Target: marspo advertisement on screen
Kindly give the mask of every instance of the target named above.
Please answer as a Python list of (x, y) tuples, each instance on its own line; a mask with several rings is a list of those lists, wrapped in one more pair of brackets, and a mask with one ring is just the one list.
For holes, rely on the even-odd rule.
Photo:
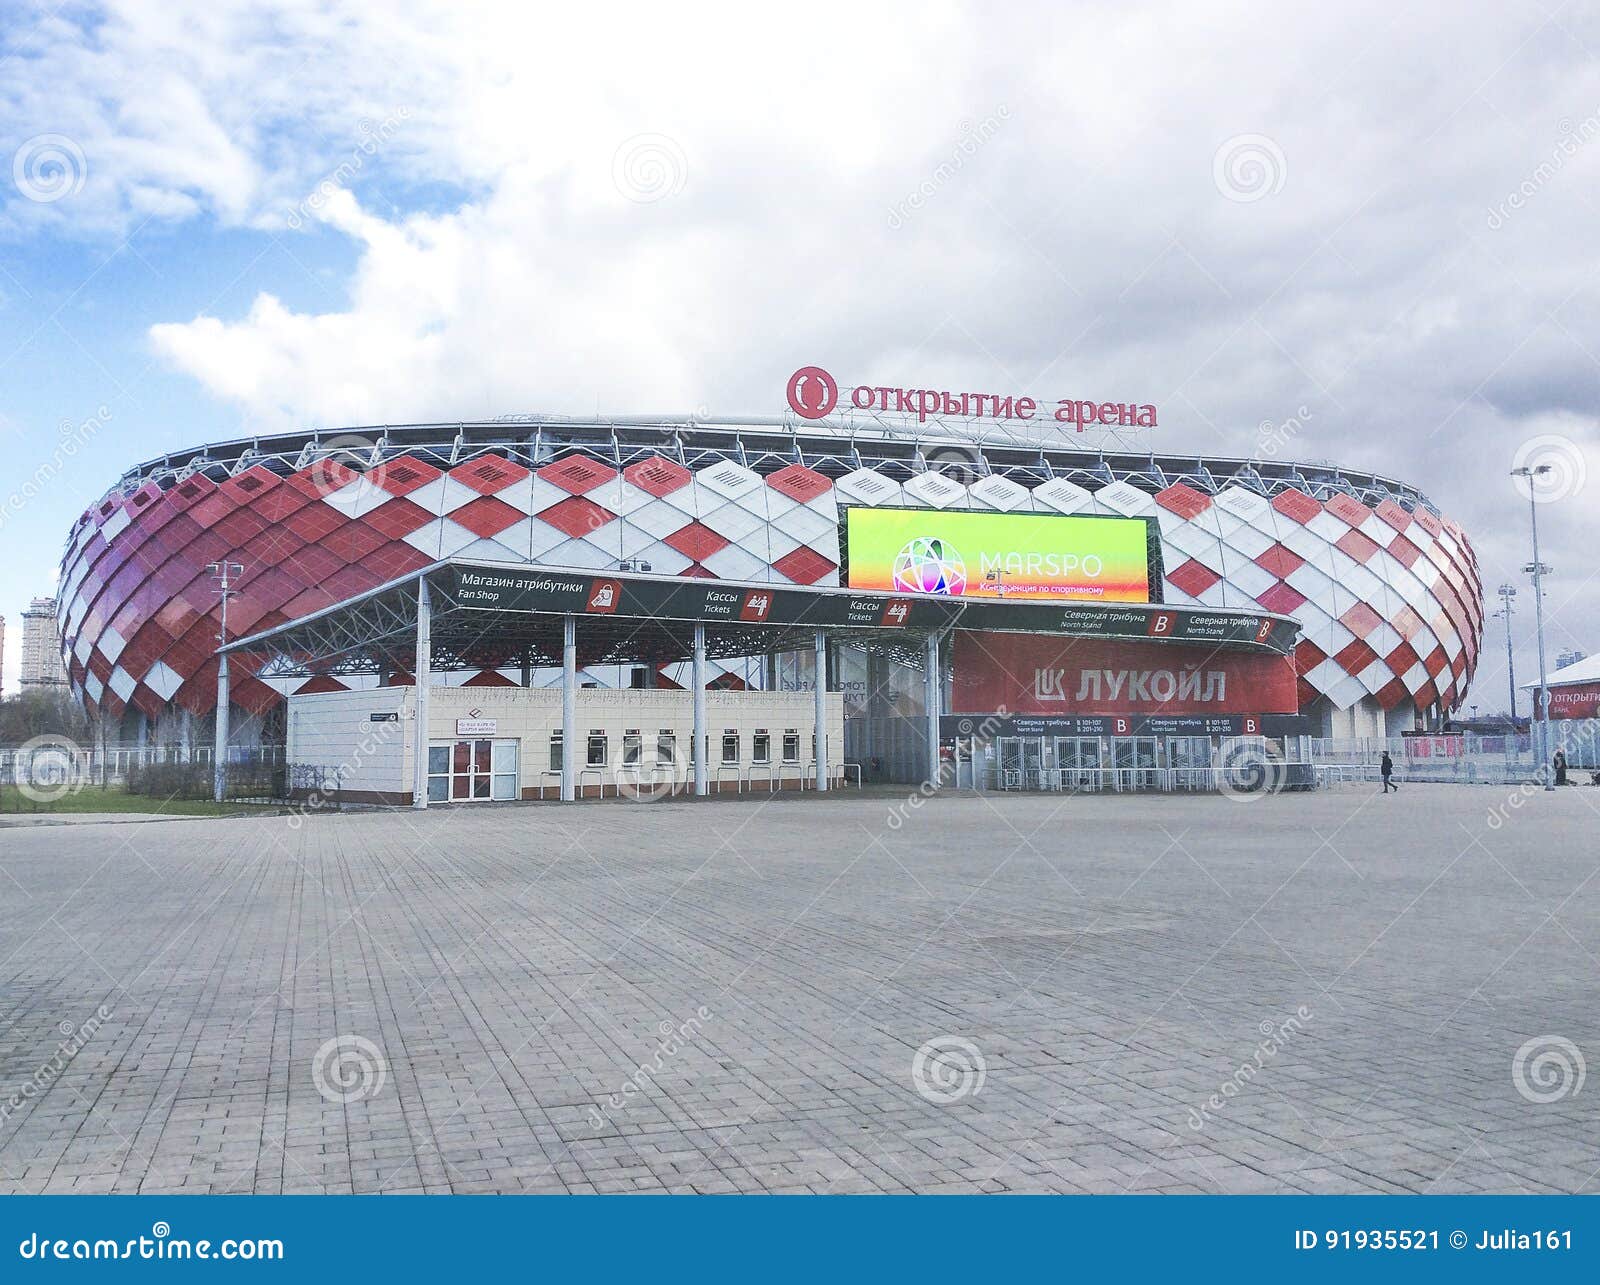
[(1133, 518), (853, 507), (845, 513), (849, 587), (894, 592), (927, 592), (969, 597), (1122, 602), (1150, 601), (1148, 524), (1144, 518)]

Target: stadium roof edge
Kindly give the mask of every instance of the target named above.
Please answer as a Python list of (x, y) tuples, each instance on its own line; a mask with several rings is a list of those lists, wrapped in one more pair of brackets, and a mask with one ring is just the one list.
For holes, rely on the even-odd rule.
[[(535, 441), (546, 450), (592, 449), (622, 434), (658, 432), (692, 446), (694, 436), (762, 439), (797, 456), (856, 452), (876, 446), (917, 455), (925, 445), (974, 447), (983, 452), (1024, 452), (1087, 470), (1102, 469), (1110, 481), (1114, 470), (1138, 472), (1141, 462), (1160, 477), (1171, 471), (1186, 480), (1217, 469), (1287, 485), (1390, 492), (1439, 512), (1418, 487), (1382, 474), (1324, 463), (1219, 455), (1190, 451), (1156, 451), (1117, 437), (1093, 444), (1039, 425), (1030, 432), (948, 424), (932, 418), (925, 424), (905, 424), (852, 412), (811, 422), (792, 415), (727, 417), (685, 414), (607, 416), (515, 415), (478, 420), (356, 425), (251, 435), (168, 452), (125, 470), (111, 490), (129, 490), (153, 474), (251, 463), (308, 451), (352, 449), (352, 438), (399, 453), (409, 449), (481, 451), (499, 446), (525, 450)], [(567, 440), (565, 433), (577, 433), (581, 440)]]

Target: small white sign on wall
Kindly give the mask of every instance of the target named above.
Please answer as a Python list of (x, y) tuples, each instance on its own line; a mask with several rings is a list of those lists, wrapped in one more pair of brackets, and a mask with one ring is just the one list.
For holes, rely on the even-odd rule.
[(497, 734), (498, 724), (497, 719), (471, 718), (462, 718), (456, 720), (455, 728), (457, 736), (467, 738), (492, 737)]

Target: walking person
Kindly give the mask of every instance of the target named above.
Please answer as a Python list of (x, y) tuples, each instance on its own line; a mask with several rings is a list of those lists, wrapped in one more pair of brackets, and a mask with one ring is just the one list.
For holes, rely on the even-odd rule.
[(1398, 785), (1393, 781), (1394, 763), (1389, 753), (1386, 749), (1382, 755), (1380, 763), (1380, 772), (1383, 783), (1383, 791), (1386, 795), (1390, 791), (1398, 792)]

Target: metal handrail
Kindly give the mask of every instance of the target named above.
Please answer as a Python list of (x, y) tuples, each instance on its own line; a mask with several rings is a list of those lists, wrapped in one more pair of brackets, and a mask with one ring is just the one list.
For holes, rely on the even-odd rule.
[(749, 765), (746, 775), (746, 784), (753, 793), (755, 783), (754, 775), (758, 770), (765, 773), (765, 779), (769, 792), (775, 792), (778, 787), (774, 772), (774, 764), (770, 761), (757, 763), (753, 762)]
[[(816, 758), (806, 760), (804, 774), (801, 780), (801, 788), (816, 788), (816, 777), (818, 764)], [(827, 778), (830, 783), (836, 778), (833, 769), (834, 765), (830, 762), (827, 766), (828, 770)]]
[(735, 764), (720, 764), (714, 770), (713, 776), (719, 786), (726, 778), (725, 774), (731, 772), (736, 786), (736, 793), (742, 793), (744, 785), (740, 767)]
[(578, 797), (582, 797), (585, 779), (590, 776), (594, 777), (599, 790), (599, 797), (604, 798), (606, 769), (590, 766), (584, 766), (577, 769), (575, 785)]
[(858, 790), (863, 788), (863, 769), (860, 763), (847, 762), (842, 765), (843, 769), (843, 778), (848, 785), (851, 769), (854, 769), (856, 778), (855, 784)]
[(807, 777), (803, 765), (796, 761), (780, 761), (774, 765), (776, 784), (776, 788), (780, 789), (784, 788), (791, 770), (796, 775), (797, 788), (805, 790)]

